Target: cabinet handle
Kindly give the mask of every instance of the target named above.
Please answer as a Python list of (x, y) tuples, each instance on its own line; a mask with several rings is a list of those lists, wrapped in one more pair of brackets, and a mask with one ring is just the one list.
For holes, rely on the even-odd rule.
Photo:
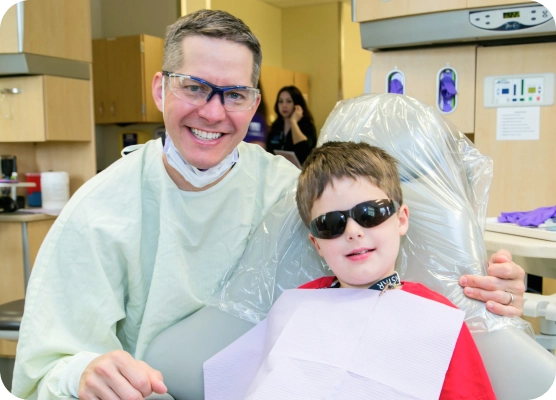
[(112, 102), (112, 104), (110, 108), (111, 112), (111, 115), (114, 116), (115, 114), (115, 102)]
[(3, 88), (5, 89), (1, 89), (0, 92), (2, 94), (18, 94), (22, 93), (22, 90), (18, 88)]
[(104, 104), (105, 103), (101, 102), (98, 109), (100, 116), (104, 116)]

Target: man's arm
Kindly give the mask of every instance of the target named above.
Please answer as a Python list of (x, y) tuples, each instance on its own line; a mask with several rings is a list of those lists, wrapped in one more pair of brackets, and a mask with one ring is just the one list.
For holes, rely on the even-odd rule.
[[(524, 281), (525, 273), (523, 269), (512, 261), (512, 257), (509, 251), (503, 249), (492, 255), (489, 261), (488, 272), (488, 276), (466, 275), (461, 276), (459, 280), (460, 285), (464, 288), (465, 295), (471, 298), (486, 302), (487, 309), (493, 313), (508, 317), (521, 316), (523, 312), (523, 294), (525, 291), (525, 286)], [(508, 292), (513, 295), (513, 302), (512, 297)]]

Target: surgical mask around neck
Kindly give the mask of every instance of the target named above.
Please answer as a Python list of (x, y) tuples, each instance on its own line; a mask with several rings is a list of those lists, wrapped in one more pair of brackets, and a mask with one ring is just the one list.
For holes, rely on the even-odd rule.
[(168, 163), (180, 173), (186, 181), (187, 181), (197, 188), (202, 188), (220, 179), (237, 161), (239, 157), (239, 153), (237, 147), (226, 157), (221, 162), (215, 166), (204, 170), (200, 170), (187, 162), (181, 155), (173, 143), (168, 133), (166, 133), (166, 136), (163, 150), (166, 155)]

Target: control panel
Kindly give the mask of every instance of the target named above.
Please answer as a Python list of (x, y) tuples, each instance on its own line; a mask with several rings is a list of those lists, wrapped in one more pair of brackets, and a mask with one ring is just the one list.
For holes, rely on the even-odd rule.
[(547, 8), (541, 5), (526, 6), (511, 8), (495, 9), (484, 11), (474, 11), (469, 13), (469, 20), (472, 25), (478, 28), (489, 30), (506, 31), (513, 30), (526, 29), (543, 24), (553, 19), (553, 17)]
[(555, 77), (554, 73), (541, 73), (539, 74), (529, 74), (493, 77), (489, 76), (485, 77), (484, 86), (484, 107), (539, 106), (549, 106), (554, 104), (554, 89)]

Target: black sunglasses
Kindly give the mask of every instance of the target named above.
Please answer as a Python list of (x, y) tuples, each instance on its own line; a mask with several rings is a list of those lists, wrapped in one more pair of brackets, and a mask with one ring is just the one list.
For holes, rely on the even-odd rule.
[(321, 215), (310, 222), (309, 227), (311, 233), (315, 238), (324, 239), (333, 239), (339, 237), (344, 233), (349, 216), (353, 219), (360, 225), (365, 228), (369, 228), (377, 226), (389, 219), (399, 208), (399, 204), (393, 200), (385, 199), (377, 200), (367, 201), (356, 205), (352, 209), (344, 211), (334, 211)]

